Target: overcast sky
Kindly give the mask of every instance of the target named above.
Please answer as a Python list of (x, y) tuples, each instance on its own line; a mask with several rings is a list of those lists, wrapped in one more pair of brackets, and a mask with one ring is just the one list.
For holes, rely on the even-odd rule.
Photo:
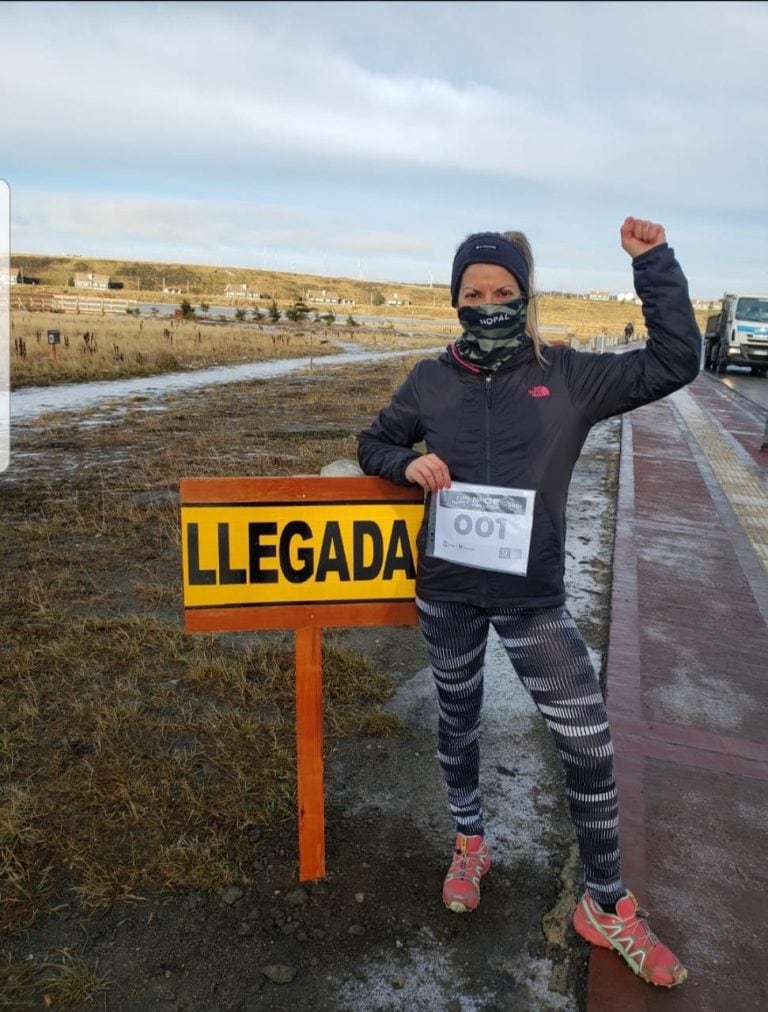
[(768, 293), (768, 3), (417, 3), (0, 3), (0, 175), (11, 187), (11, 251), (254, 267), (388, 281), (447, 283), (455, 245), (470, 231), (520, 229), (533, 241), (540, 289), (630, 291), (630, 262), (619, 246), (619, 225), (627, 213), (661, 222), (689, 278), (692, 297), (711, 298), (727, 290)]

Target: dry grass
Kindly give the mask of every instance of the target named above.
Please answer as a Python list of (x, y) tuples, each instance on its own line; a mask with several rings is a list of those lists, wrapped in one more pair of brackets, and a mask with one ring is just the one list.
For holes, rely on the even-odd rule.
[[(617, 302), (547, 296), (542, 296), (538, 298), (539, 320), (542, 327), (555, 326), (568, 328), (566, 333), (583, 342), (592, 337), (602, 335), (615, 339), (622, 337), (626, 323), (630, 321), (634, 324), (636, 337), (640, 338), (646, 334), (641, 307), (637, 305)], [(701, 330), (705, 327), (708, 311), (696, 310), (695, 315)]]
[[(244, 861), (249, 855), (247, 827), (290, 820), (295, 816), (294, 725), (294, 665), (290, 642), (266, 643), (240, 649), (225, 646), (214, 637), (189, 637), (179, 627), (139, 614), (118, 618), (80, 618), (53, 611), (34, 577), (23, 590), (20, 604), (35, 617), (4, 637), (4, 668), (15, 673), (12, 686), (13, 708), (6, 709), (8, 770), (12, 784), (0, 820), (5, 889), (3, 914), (6, 928), (28, 923), (50, 898), (52, 869), (66, 869), (86, 906), (104, 906), (158, 887), (219, 888), (234, 880), (245, 880)], [(376, 725), (360, 708), (385, 699), (389, 685), (363, 658), (326, 648), (324, 663), (329, 735), (356, 732)]]
[(99, 974), (89, 966), (76, 950), (62, 948), (54, 950), (41, 964), (28, 960), (22, 963), (7, 958), (0, 972), (0, 1009), (12, 1009), (18, 1012), (23, 1009), (49, 1008), (62, 1012), (76, 1012), (109, 988), (108, 977)]
[[(384, 401), (408, 367), (399, 359), (351, 371), (340, 367), (321, 377), (288, 377), (182, 399), (162, 413), (135, 408), (130, 419), (102, 417), (102, 425), (84, 426), (69, 418), (49, 416), (14, 445), (38, 461), (1, 477), (0, 519), (3, 555), (0, 589), (7, 604), (0, 614), (0, 887), (0, 916), (4, 932), (16, 932), (72, 896), (90, 909), (140, 897), (156, 889), (214, 888), (246, 880), (253, 848), (249, 827), (281, 827), (292, 841), (295, 835), (294, 641), (288, 632), (241, 637), (186, 635), (182, 627), (178, 508), (172, 496), (185, 475), (315, 473), (330, 460), (354, 454), (354, 431), (369, 421), (373, 405)], [(326, 637), (323, 658), (327, 755), (341, 736), (402, 734), (403, 724), (381, 706), (393, 690), (389, 679), (363, 655), (341, 648)], [(65, 482), (49, 468), (60, 460), (78, 463)], [(296, 418), (307, 419), (306, 431), (294, 431)]]
[[(11, 314), (11, 387), (147, 375), (190, 368), (236, 363), (332, 354), (337, 350), (329, 342), (324, 325), (274, 329), (251, 323), (214, 324), (180, 318), (92, 317), (71, 314), (18, 311)], [(48, 329), (60, 330), (61, 343), (53, 349), (47, 342)]]
[[(447, 343), (459, 333), (449, 306), (380, 308), (376, 322), (347, 327), (347, 314), (340, 312), (333, 327), (312, 316), (304, 325), (283, 323), (276, 327), (254, 322), (214, 322), (197, 319), (121, 316), (97, 316), (13, 310), (12, 319), (11, 387), (137, 376), (216, 365), (335, 354), (338, 340), (352, 341), (366, 348), (381, 349), (434, 347)], [(539, 318), (546, 340), (595, 347), (595, 339), (602, 337), (615, 344), (630, 319), (639, 338), (645, 331), (640, 307), (621, 303), (541, 296), (538, 302)], [(47, 331), (60, 330), (61, 342), (55, 349), (47, 344)], [(705, 326), (706, 312), (696, 314), (701, 327)], [(367, 316), (372, 308), (363, 307)]]

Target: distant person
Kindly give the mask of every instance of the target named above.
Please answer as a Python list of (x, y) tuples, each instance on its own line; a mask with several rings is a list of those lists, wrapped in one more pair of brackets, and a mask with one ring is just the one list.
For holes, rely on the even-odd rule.
[(631, 321), (625, 325), (624, 332), (624, 343), (627, 344), (631, 341), (634, 335), (634, 327)]
[[(463, 334), (438, 357), (420, 361), (369, 427), (358, 434), (358, 458), (364, 473), (425, 489), (425, 514), (419, 534), (416, 606), (439, 700), (438, 751), (456, 831), (453, 856), (443, 887), (443, 902), (454, 912), (472, 911), (479, 906), (481, 878), (492, 868), (479, 787), (479, 739), (485, 651), (491, 624), (552, 734), (564, 767), (566, 796), (583, 864), (586, 890), (573, 915), (574, 930), (594, 945), (618, 950), (636, 974), (651, 983), (672, 988), (688, 975), (678, 958), (650, 930), (646, 914), (622, 882), (612, 742), (603, 698), (590, 655), (567, 607), (564, 583), (566, 502), (572, 471), (592, 425), (658, 399), (688, 384), (698, 375), (701, 339), (688, 295), (687, 282), (660, 225), (628, 216), (620, 228), (621, 245), (630, 256), (649, 336), (648, 346), (622, 355), (579, 352), (563, 346), (547, 346), (538, 331), (532, 252), (522, 232), (476, 233), (461, 242), (452, 264), (451, 293)], [(497, 513), (470, 547), (480, 552), (499, 525), (511, 523), (504, 508), (506, 490), (532, 505), (528, 533), (517, 534), (516, 563), (511, 564), (512, 547), (500, 547), (498, 560), (484, 558), (480, 568), (459, 562), (448, 538), (427, 542), (438, 509), (453, 501), (465, 505), (475, 493), (492, 512), (494, 499), (482, 491), (489, 486), (505, 490), (495, 499)], [(461, 550), (467, 549), (471, 516), (461, 513)], [(466, 483), (452, 498), (445, 493), (454, 482)], [(423, 441), (425, 453), (412, 449)]]

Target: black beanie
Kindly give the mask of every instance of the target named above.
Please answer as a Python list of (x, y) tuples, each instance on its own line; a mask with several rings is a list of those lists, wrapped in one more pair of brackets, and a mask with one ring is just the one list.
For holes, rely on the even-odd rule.
[(451, 300), (453, 307), (457, 304), (460, 284), (463, 273), (469, 265), (477, 263), (488, 263), (500, 265), (514, 275), (520, 286), (521, 294), (529, 295), (529, 271), (523, 252), (517, 244), (497, 233), (478, 233), (468, 238), (459, 246), (453, 261), (451, 280)]

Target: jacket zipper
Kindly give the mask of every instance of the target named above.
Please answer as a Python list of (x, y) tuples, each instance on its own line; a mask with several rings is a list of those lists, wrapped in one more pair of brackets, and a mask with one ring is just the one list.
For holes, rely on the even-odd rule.
[(486, 432), (485, 449), (485, 484), (491, 484), (491, 439), (492, 433), (491, 429), (492, 419), (492, 385), (493, 377), (489, 373), (485, 378), (485, 403), (486, 423), (485, 428)]
[[(490, 485), (492, 473), (492, 457), (491, 453), (492, 435), (492, 409), (493, 375), (489, 373), (485, 378), (485, 483)], [(487, 572), (480, 570), (480, 595), (481, 605), (484, 605), (488, 596), (488, 577)]]

